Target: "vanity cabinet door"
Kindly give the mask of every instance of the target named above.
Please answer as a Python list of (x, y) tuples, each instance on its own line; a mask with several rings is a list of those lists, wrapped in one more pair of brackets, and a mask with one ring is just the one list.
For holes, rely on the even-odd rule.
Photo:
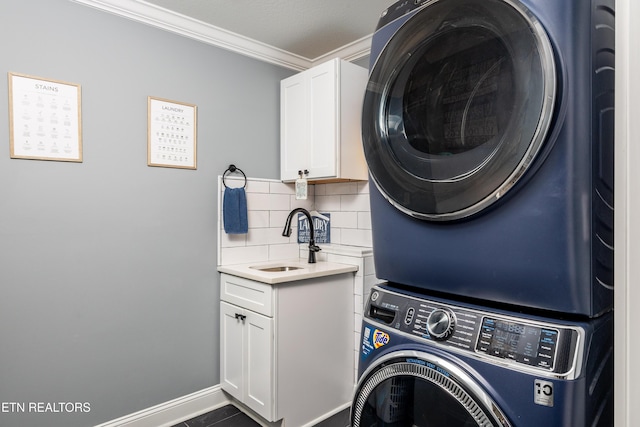
[(274, 319), (249, 311), (245, 323), (246, 348), (245, 352), (247, 358), (245, 376), (246, 387), (245, 404), (269, 421), (275, 421), (274, 416), (275, 401), (274, 390), (274, 327)]
[(221, 385), (224, 390), (269, 421), (274, 421), (275, 404), (274, 391), (274, 352), (273, 319), (238, 306), (221, 301), (220, 305), (221, 317), (220, 348), (221, 353), (220, 368)]
[(244, 386), (243, 363), (243, 356), (246, 352), (244, 346), (244, 323), (238, 318), (236, 318), (236, 314), (244, 315), (244, 309), (221, 301), (220, 307), (221, 311), (220, 330), (220, 347), (221, 353), (220, 368), (220, 380), (223, 389), (234, 397), (241, 401), (243, 400)]

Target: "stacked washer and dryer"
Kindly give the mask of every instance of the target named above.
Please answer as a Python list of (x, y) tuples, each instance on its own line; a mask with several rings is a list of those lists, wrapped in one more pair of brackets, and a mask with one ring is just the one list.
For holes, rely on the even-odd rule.
[(358, 381), (351, 411), (351, 427), (390, 426), (446, 427), (468, 426), (521, 427), (543, 426), (548, 427), (612, 426), (613, 402), (613, 246), (614, 0), (401, 0), (383, 12), (372, 40), (370, 74), (363, 110), (362, 136), (370, 175), (372, 229), (376, 275), (387, 283), (373, 288), (365, 309)]

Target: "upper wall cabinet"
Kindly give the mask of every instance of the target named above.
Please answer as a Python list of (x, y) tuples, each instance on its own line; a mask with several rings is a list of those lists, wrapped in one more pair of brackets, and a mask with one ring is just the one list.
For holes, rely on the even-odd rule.
[(334, 59), (281, 81), (281, 180), (292, 181), (298, 178), (301, 170), (311, 181), (346, 180), (366, 180), (368, 176), (361, 140), (361, 120), (362, 104), (367, 82), (367, 69), (339, 59)]

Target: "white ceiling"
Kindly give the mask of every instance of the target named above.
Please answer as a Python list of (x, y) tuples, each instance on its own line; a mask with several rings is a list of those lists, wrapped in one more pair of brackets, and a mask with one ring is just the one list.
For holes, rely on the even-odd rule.
[(353, 60), (368, 54), (371, 35), (374, 31), (381, 13), (397, 0), (145, 0), (71, 0), (178, 33), (294, 69), (303, 69), (337, 56)]

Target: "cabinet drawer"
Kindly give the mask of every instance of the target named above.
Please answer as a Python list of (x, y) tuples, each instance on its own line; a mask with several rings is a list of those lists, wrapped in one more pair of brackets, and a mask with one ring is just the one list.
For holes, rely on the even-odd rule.
[(222, 273), (221, 276), (221, 292), (220, 299), (222, 300), (270, 317), (273, 317), (273, 289), (271, 285), (250, 280)]

